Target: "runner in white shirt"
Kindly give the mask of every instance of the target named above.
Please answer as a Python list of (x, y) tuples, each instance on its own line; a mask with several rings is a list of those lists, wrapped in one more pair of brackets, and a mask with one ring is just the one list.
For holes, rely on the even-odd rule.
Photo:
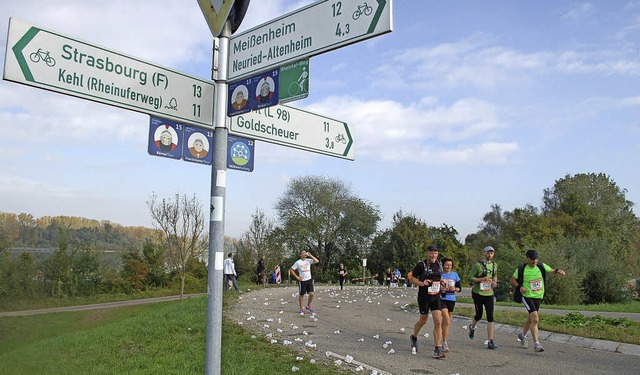
[[(311, 313), (315, 313), (311, 305), (314, 297), (314, 286), (311, 274), (311, 265), (319, 263), (319, 260), (309, 253), (304, 250), (300, 252), (300, 259), (296, 261), (289, 271), (298, 281), (299, 291), (299, 300), (300, 314), (304, 316), (305, 310)], [(306, 306), (303, 308), (304, 297), (305, 293), (309, 295)]]

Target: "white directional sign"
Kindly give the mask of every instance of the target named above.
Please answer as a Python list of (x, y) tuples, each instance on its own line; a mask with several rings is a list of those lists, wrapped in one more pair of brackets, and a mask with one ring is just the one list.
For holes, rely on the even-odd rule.
[(6, 51), (3, 79), (20, 83), (153, 115), (201, 126), (213, 127), (213, 102), (214, 86), (213, 82), (194, 77), (91, 44), (50, 31), (45, 30), (11, 18)]
[(322, 0), (232, 37), (229, 44), (230, 53), (228, 67), (229, 80), (235, 80), (292, 61), (313, 56), (391, 31), (392, 27), (391, 0), (344, 0), (340, 1), (330, 0)]
[(347, 123), (306, 111), (283, 105), (279, 105), (239, 115), (229, 119), (229, 133), (296, 148), (350, 160), (354, 160), (353, 139), (353, 129), (349, 127)]

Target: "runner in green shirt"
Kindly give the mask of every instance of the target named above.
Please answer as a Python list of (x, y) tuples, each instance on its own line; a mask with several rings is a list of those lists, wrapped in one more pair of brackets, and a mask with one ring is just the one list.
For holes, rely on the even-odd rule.
[(519, 269), (517, 269), (512, 276), (510, 281), (513, 287), (520, 290), (522, 294), (522, 302), (527, 310), (528, 316), (523, 328), (523, 331), (517, 335), (521, 342), (521, 347), (525, 349), (528, 348), (528, 332), (530, 329), (534, 342), (534, 352), (543, 352), (544, 350), (538, 340), (538, 331), (539, 317), (538, 312), (544, 295), (545, 287), (544, 278), (540, 266), (545, 270), (545, 274), (551, 272), (560, 275), (565, 275), (564, 270), (557, 268), (553, 269), (549, 265), (538, 262), (538, 255), (536, 250), (527, 250), (525, 255), (526, 265), (523, 267), (522, 284), (518, 283)]
[(484, 258), (473, 265), (468, 276), (468, 281), (473, 284), (472, 294), (475, 310), (475, 314), (471, 323), (468, 327), (469, 331), (468, 334), (470, 339), (474, 338), (478, 321), (482, 318), (483, 310), (486, 310), (487, 318), (487, 330), (488, 340), (487, 347), (490, 349), (498, 349), (494, 341), (494, 289), (497, 285), (497, 266), (493, 259), (496, 250), (491, 246), (484, 247)]

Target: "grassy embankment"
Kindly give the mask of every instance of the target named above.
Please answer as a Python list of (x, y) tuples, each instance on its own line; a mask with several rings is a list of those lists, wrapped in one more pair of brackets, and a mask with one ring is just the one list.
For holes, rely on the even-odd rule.
[[(206, 313), (206, 297), (193, 297), (182, 302), (167, 302), (125, 308), (46, 314), (23, 317), (0, 317), (0, 374), (175, 374), (201, 374), (205, 372)], [(291, 372), (292, 366), (298, 366), (300, 374), (344, 374), (327, 360), (312, 364), (306, 355), (302, 361), (295, 358), (301, 355), (280, 345), (272, 345), (263, 338), (254, 338), (250, 332), (235, 324), (224, 322), (223, 330), (221, 373), (226, 375), (265, 374), (277, 374)]]

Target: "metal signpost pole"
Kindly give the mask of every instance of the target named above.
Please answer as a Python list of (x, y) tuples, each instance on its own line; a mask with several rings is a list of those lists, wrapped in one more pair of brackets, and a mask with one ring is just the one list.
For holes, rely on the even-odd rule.
[(227, 21), (219, 37), (216, 50), (214, 45), (213, 74), (212, 78), (215, 82), (216, 90), (214, 97), (214, 125), (213, 160), (211, 182), (211, 203), (210, 210), (208, 288), (206, 339), (206, 375), (219, 375), (221, 371), (221, 346), (222, 324), (224, 242), (224, 222), (226, 187), (227, 143), (228, 130), (226, 126), (227, 108), (227, 67), (229, 38), (231, 34), (231, 22)]

